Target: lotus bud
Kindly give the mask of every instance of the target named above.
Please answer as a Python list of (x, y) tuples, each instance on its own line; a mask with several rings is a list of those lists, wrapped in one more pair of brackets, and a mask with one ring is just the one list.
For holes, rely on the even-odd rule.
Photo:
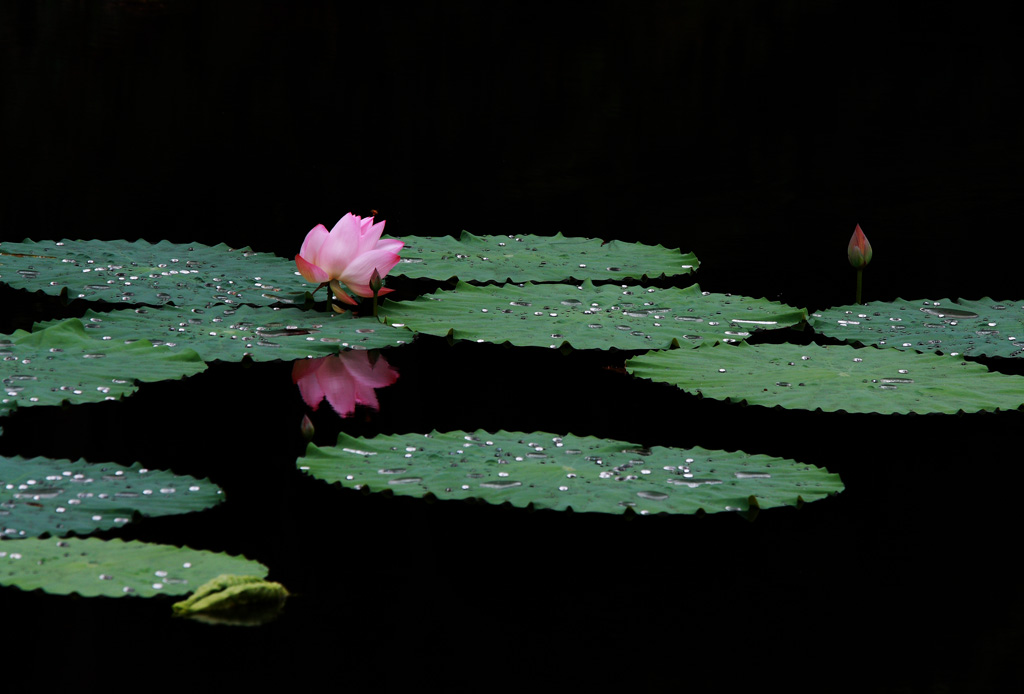
[(872, 256), (872, 248), (861, 228), (858, 224), (848, 246), (848, 258), (851, 265), (857, 270), (861, 270), (867, 266), (871, 260)]
[(304, 415), (301, 424), (301, 433), (304, 439), (308, 442), (313, 438), (315, 430), (313, 424), (308, 415)]
[(369, 286), (374, 295), (374, 296), (378, 295), (384, 284), (383, 280), (378, 270), (375, 267), (369, 281)]

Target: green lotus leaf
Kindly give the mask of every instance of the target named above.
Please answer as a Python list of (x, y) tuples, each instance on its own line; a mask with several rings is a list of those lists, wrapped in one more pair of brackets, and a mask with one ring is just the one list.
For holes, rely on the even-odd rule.
[(873, 413), (950, 413), (1019, 408), (1024, 401), (1024, 377), (990, 372), (985, 366), (950, 357), (884, 349), (810, 345), (766, 344), (753, 346), (745, 343), (738, 345), (704, 345), (695, 350), (653, 351), (626, 361), (626, 369), (636, 377), (672, 384), (688, 392), (720, 400), (795, 409)]
[(579, 286), (542, 284), (472, 286), (461, 281), (453, 291), (441, 291), (403, 303), (386, 301), (381, 308), (393, 325), (408, 327), (415, 331), (461, 339), (527, 346), (559, 347), (565, 344), (577, 349), (605, 349), (640, 350), (696, 345), (706, 341), (741, 341), (754, 330), (787, 327), (800, 323), (806, 316), (806, 311), (775, 302), (735, 295), (702, 293), (696, 285), (685, 288), (651, 288), (610, 285), (596, 286), (588, 280)]
[(517, 236), (479, 236), (463, 231), (460, 237), (401, 237), (405, 243), (399, 264), (391, 271), (391, 275), (442, 280), (456, 277), (465, 282), (540, 282), (574, 280), (616, 280), (681, 276), (694, 271), (700, 263), (692, 253), (682, 254), (680, 250), (642, 244), (576, 237), (523, 235)]
[(860, 344), (924, 352), (937, 352), (955, 356), (1019, 357), (1024, 353), (1024, 303), (1017, 301), (1000, 301), (984, 298), (976, 301), (960, 300), (955, 302), (945, 299), (939, 301), (898, 299), (892, 302), (873, 302), (868, 304), (830, 308), (813, 314), (810, 323), (815, 330), (831, 337)]
[(629, 509), (641, 514), (740, 511), (809, 502), (843, 490), (838, 475), (796, 461), (746, 453), (658, 447), (648, 449), (629, 443), (592, 437), (497, 431), (456, 432), (354, 438), (342, 433), (335, 447), (310, 446), (296, 465), (314, 477), (344, 486), (414, 496), (431, 494), (440, 499), (480, 499), (497, 504), (585, 512), (622, 513)]
[(116, 539), (105, 541), (95, 538), (49, 538), (0, 543), (0, 586), (15, 586), (24, 590), (40, 589), (51, 594), (76, 594), (86, 597), (104, 596), (108, 597), (172, 595), (186, 594), (222, 574), (240, 574), (266, 576), (267, 568), (261, 564), (243, 557), (188, 548)]
[(232, 249), (223, 244), (211, 247), (199, 243), (177, 244), (168, 242), (77, 240), (0, 242), (0, 280), (18, 288), (58, 295), (65, 291), (69, 300), (80, 298), (111, 303), (160, 305), (170, 303), (180, 307), (207, 307), (219, 304), (244, 304), (302, 303), (313, 288), (298, 275), (294, 261), (247, 249)]
[(58, 536), (72, 534), (85, 535), (97, 530), (120, 526), (130, 521), (135, 513), (147, 516), (173, 515), (212, 507), (224, 499), (221, 490), (209, 481), (158, 470), (147, 470), (137, 463), (127, 467), (111, 463), (90, 464), (83, 460), (74, 462), (40, 457), (30, 458), (0, 456), (0, 536), (8, 538), (25, 538), (48, 534)]
[[(127, 343), (141, 339), (179, 351), (193, 349), (206, 361), (239, 361), (248, 355), (255, 361), (288, 360), (337, 354), (340, 349), (376, 349), (404, 344), (412, 341), (414, 335), (409, 331), (384, 324), (372, 317), (353, 318), (350, 312), (341, 314), (260, 307), (218, 305), (208, 308), (143, 307), (101, 313), (88, 310), (81, 319), (89, 336)], [(36, 331), (59, 321), (34, 325)]]
[(165, 347), (155, 347), (145, 340), (127, 344), (88, 334), (80, 319), (66, 319), (36, 332), (16, 331), (13, 335), (0, 337), (0, 375), (4, 389), (0, 402), (0, 416), (16, 406), (56, 405), (66, 400), (73, 404), (116, 399), (135, 392), (138, 387), (136, 381), (146, 382), (180, 378), (206, 370), (206, 365), (193, 350), (175, 352)]

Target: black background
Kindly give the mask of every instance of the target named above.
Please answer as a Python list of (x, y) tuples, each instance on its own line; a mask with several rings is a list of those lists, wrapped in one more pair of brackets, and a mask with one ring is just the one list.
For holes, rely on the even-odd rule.
[[(556, 233), (654, 243), (695, 252), (704, 264), (694, 279), (706, 290), (762, 296), (813, 309), (852, 302), (854, 279), (844, 248), (860, 222), (876, 252), (865, 274), (865, 299), (1019, 298), (1024, 137), (1017, 26), (995, 9), (910, 1), (867, 12), (859, 2), (366, 3), (149, 1), (0, 3), (0, 239), (116, 238), (227, 243), (292, 257), (311, 226), (378, 209), (391, 235)], [(1, 590), (0, 651), (29, 654), (22, 666), (73, 682), (114, 682), (155, 670), (232, 682), (279, 672), (309, 683), (326, 672), (336, 684), (411, 682), (484, 687), (595, 682), (638, 689), (711, 683), (728, 688), (778, 686), (824, 691), (856, 686), (878, 691), (983, 691), (1019, 675), (1022, 605), (1018, 597), (1016, 412), (962, 416), (873, 416), (726, 406), (622, 375), (623, 354), (562, 354), (430, 340), (386, 354), (402, 379), (380, 395), (382, 409), (342, 422), (321, 408), (316, 441), (328, 444), (339, 430), (364, 434), (475, 428), (578, 433), (656, 445), (699, 445), (792, 457), (842, 473), (847, 492), (803, 508), (765, 511), (753, 523), (738, 517), (609, 518), (371, 496), (326, 487), (293, 472), (304, 406), (290, 381), (290, 365), (219, 365), (184, 383), (149, 384), (125, 403), (20, 410), (5, 421), (0, 453), (128, 461), (212, 478), (227, 490), (229, 504), (196, 517), (140, 521), (119, 535), (247, 554), (297, 593), (281, 620), (256, 630), (217, 628), (169, 620), (167, 601), (87, 600)], [(33, 319), (85, 310), (4, 289), (3, 328), (27, 328)], [(400, 297), (423, 289), (395, 280)]]

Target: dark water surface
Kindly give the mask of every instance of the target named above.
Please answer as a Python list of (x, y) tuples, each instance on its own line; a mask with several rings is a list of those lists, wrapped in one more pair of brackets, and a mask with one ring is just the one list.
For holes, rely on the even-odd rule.
[[(704, 2), (564, 5), (520, 4), (141, 1), (0, 3), (0, 239), (119, 238), (231, 244), (292, 257), (311, 226), (378, 209), (392, 235), (558, 233), (664, 244), (695, 252), (704, 264), (694, 278), (706, 290), (760, 296), (811, 309), (852, 302), (854, 278), (843, 251), (856, 222), (864, 227), (876, 254), (865, 276), (865, 299), (1019, 298), (1024, 137), (1016, 28), (1003, 16), (961, 7), (903, 2), (875, 15), (851, 5)], [(341, 421), (324, 406), (314, 417), (319, 444), (352, 434), (484, 428), (603, 436), (648, 445), (700, 446), (792, 457), (842, 474), (846, 492), (803, 508), (766, 510), (753, 522), (734, 516), (632, 518), (542, 512), (361, 494), (320, 484), (294, 471), (305, 405), (291, 381), (291, 364), (218, 364), (185, 382), (147, 384), (128, 401), (64, 408), (24, 408), (3, 421), (0, 453), (134, 462), (210, 478), (226, 490), (229, 502), (203, 514), (134, 522), (115, 535), (241, 553), (265, 563), (296, 595), (279, 621), (257, 629), (231, 629), (170, 620), (169, 601), (67, 599), (0, 588), (0, 654), (51, 681), (122, 683), (215, 659), (211, 681), (233, 684), (279, 675), (311, 683), (326, 671), (337, 686), (406, 684), (489, 689), (501, 684), (598, 683), (640, 690), (706, 684), (728, 689), (779, 685), (813, 691), (986, 691), (1019, 678), (1023, 609), (1015, 567), (1021, 475), (1013, 443), (1022, 413), (884, 417), (729, 406), (622, 375), (623, 354), (581, 354), (426, 339), (386, 355), (402, 378), (379, 394), (381, 409)], [(4, 331), (84, 310), (2, 289)], [(420, 286), (393, 282), (408, 295)]]

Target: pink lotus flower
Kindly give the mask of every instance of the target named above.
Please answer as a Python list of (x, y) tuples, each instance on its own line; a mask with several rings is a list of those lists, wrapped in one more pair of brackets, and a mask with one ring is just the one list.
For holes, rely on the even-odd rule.
[[(295, 260), (299, 272), (307, 281), (320, 284), (336, 281), (344, 285), (357, 296), (370, 297), (374, 295), (370, 285), (371, 278), (376, 271), (382, 279), (399, 261), (398, 253), (404, 245), (402, 241), (391, 239), (380, 240), (385, 221), (373, 225), (373, 217), (362, 219), (358, 216), (348, 213), (340, 219), (330, 232), (322, 225), (317, 225), (307, 235)], [(336, 291), (337, 299), (355, 305), (356, 301), (344, 292)], [(394, 290), (381, 288), (377, 294), (382, 295)]]
[(292, 380), (298, 387), (305, 403), (315, 412), (325, 397), (337, 414), (344, 418), (353, 414), (358, 403), (376, 410), (380, 408), (374, 389), (386, 387), (397, 381), (399, 375), (381, 355), (371, 361), (369, 351), (347, 351), (339, 354), (320, 358), (298, 360), (293, 364)]
[(872, 248), (865, 235), (858, 224), (853, 235), (850, 240), (848, 247), (848, 257), (849, 261), (854, 268), (861, 270), (869, 263), (872, 257)]

